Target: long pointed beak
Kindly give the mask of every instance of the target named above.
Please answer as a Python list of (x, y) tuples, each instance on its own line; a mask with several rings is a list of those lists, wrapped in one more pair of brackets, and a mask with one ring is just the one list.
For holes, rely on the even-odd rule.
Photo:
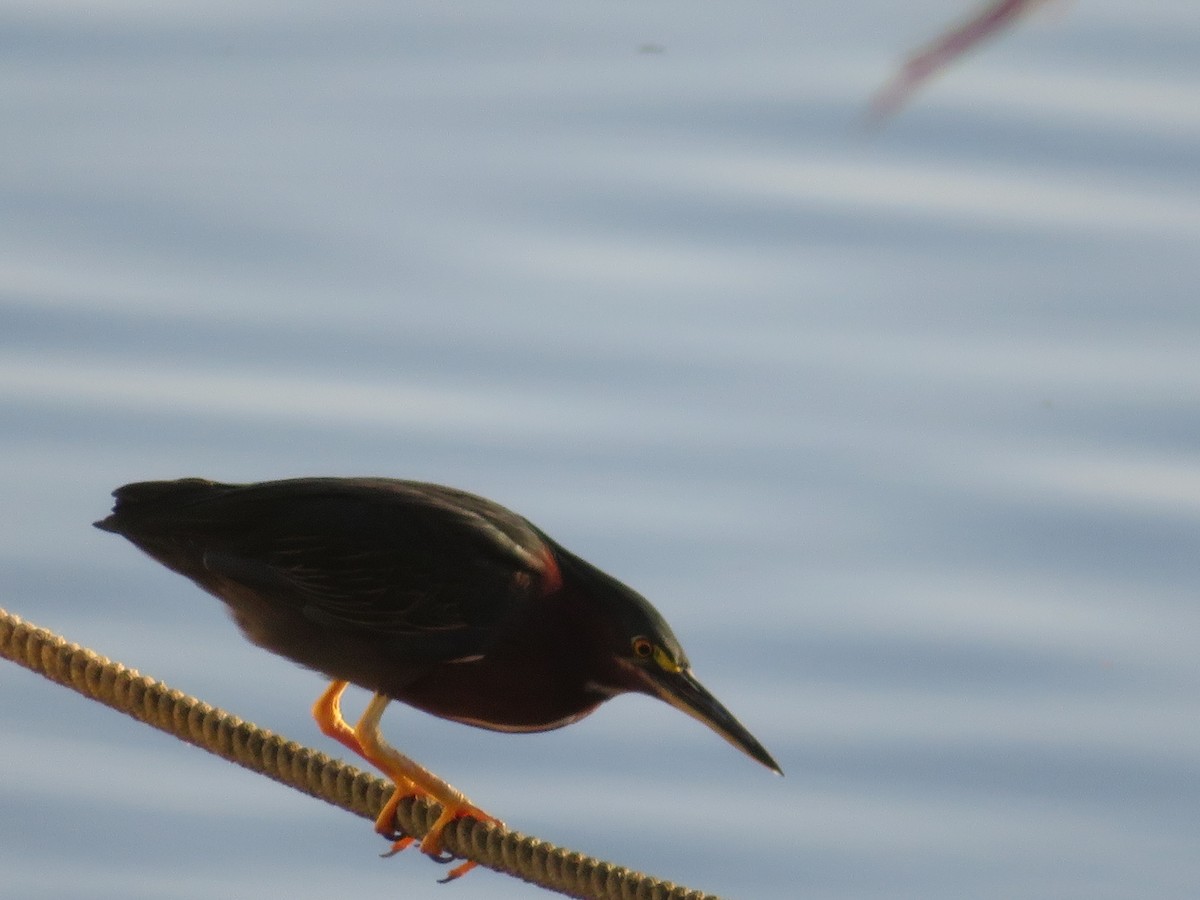
[(709, 692), (696, 680), (689, 668), (673, 672), (649, 669), (641, 669), (645, 681), (655, 695), (706, 725), (735, 747), (781, 776), (783, 772), (773, 758), (751, 733)]

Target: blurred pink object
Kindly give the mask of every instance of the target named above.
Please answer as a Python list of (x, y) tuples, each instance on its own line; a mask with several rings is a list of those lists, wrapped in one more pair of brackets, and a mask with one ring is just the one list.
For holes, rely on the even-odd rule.
[(994, 0), (966, 22), (942, 35), (929, 45), (910, 57), (891, 82), (877, 93), (871, 102), (871, 118), (878, 121), (894, 113), (923, 83), (958, 57), (987, 38), (1000, 32), (1020, 16), (1046, 0)]

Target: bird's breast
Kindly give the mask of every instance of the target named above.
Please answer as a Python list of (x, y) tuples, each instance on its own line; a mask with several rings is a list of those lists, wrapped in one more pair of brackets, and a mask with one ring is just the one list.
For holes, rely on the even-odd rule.
[(588, 687), (587, 680), (568, 666), (557, 665), (553, 658), (514, 658), (506, 654), (486, 654), (475, 658), (437, 665), (419, 678), (383, 691), (396, 699), (440, 717), (492, 730), (511, 732), (533, 732), (555, 729), (575, 722), (592, 712), (607, 698)]

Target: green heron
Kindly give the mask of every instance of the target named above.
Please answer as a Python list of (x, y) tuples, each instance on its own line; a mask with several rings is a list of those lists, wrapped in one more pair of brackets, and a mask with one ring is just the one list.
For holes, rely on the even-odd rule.
[[(441, 815), (420, 845), (425, 854), (441, 857), (441, 830), (459, 816), (498, 821), (471, 804), (464, 795), (390, 746), (379, 733), (380, 716), (393, 698), (450, 721), (506, 732), (537, 732), (575, 723), (614, 695), (633, 691), (660, 698), (704, 723), (740, 750), (777, 773), (782, 771), (764, 748), (694, 677), (682, 647), (661, 615), (641, 595), (563, 548), (524, 518), (479, 496), (440, 485), (379, 478), (306, 478), (247, 484), (226, 484), (193, 478), (130, 484), (116, 490), (113, 513), (95, 526), (125, 537), (149, 555), (225, 602), (248, 640), (332, 679), (312, 711), (321, 731), (373, 764), (397, 785), (375, 828), (394, 840), (393, 853), (414, 839), (393, 833), (395, 806), (404, 795), (427, 795), (443, 806)], [(340, 714), (340, 698), (349, 683), (374, 693), (360, 720), (352, 729)], [(472, 867), (468, 862), (452, 871), (447, 881)]]

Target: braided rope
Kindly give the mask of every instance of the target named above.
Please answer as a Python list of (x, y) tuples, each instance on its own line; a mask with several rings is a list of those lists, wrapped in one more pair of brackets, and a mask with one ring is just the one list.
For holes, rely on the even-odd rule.
[[(394, 789), (392, 784), (243, 720), (98, 655), (51, 632), (31, 625), (0, 607), (0, 656), (195, 746), (372, 821)], [(460, 817), (443, 831), (444, 847), (456, 855), (567, 896), (592, 900), (720, 900), (713, 896), (666, 882), (474, 819)], [(420, 798), (405, 798), (397, 808), (397, 825), (404, 832), (421, 838), (435, 822), (439, 807)]]

